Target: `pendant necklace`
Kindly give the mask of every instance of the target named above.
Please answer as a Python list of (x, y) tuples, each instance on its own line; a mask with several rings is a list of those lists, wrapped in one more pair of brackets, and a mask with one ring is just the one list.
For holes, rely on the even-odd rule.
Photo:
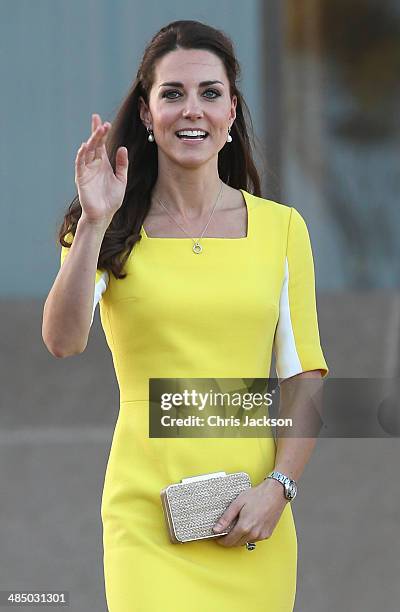
[(200, 239), (201, 240), (210, 222), (222, 192), (223, 183), (221, 180), (221, 185), (219, 193), (208, 221), (200, 236), (197, 240), (191, 237), (186, 231), (174, 218), (168, 210), (161, 200), (154, 195), (155, 198), (163, 207), (167, 213), (175, 223), (194, 243), (192, 249), (194, 253), (198, 254), (202, 252), (203, 248), (200, 243)]

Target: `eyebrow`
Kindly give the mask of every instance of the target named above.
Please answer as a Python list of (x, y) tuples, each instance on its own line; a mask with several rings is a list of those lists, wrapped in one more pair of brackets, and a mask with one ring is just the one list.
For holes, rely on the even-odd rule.
[[(211, 85), (218, 83), (222, 85), (224, 85), (221, 81), (217, 80), (210, 80), (208, 81), (203, 81), (199, 83), (200, 88), (201, 87)], [(162, 83), (159, 87), (167, 86), (180, 87), (184, 87), (183, 83), (179, 82), (164, 82), (166, 83)]]

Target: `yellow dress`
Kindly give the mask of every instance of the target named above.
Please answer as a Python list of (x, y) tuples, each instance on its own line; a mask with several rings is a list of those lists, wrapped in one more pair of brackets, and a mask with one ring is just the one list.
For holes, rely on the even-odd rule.
[[(247, 471), (254, 487), (274, 468), (276, 446), (273, 438), (149, 438), (149, 378), (222, 377), (265, 378), (269, 375), (272, 351), (275, 351), (277, 376), (286, 378), (306, 370), (321, 369), (325, 377), (328, 370), (320, 344), (315, 297), (313, 257), (306, 224), (297, 209), (241, 191), (247, 207), (248, 219), (247, 237), (241, 238), (202, 238), (203, 252), (195, 255), (191, 238), (157, 238), (147, 236), (144, 229), (125, 266), (126, 278), (119, 281), (105, 271), (97, 270), (94, 309), (99, 301), (101, 321), (112, 356), (120, 392), (120, 406), (106, 471), (101, 507), (103, 530), (105, 587), (109, 612), (200, 612), (291, 612), (294, 606), (297, 569), (297, 539), (291, 506), (287, 504), (271, 537), (257, 542), (255, 551), (247, 551), (244, 546), (222, 547), (214, 539), (176, 544), (170, 543), (160, 500), (160, 489), (185, 477), (220, 471)], [(70, 249), (62, 247), (62, 263)]]

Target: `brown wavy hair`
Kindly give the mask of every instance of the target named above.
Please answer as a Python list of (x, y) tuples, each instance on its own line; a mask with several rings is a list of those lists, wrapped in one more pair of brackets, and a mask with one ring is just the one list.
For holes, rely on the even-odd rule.
[[(146, 129), (139, 115), (139, 97), (142, 96), (147, 105), (153, 82), (156, 62), (166, 54), (179, 48), (208, 50), (217, 55), (223, 62), (230, 85), (230, 96), (237, 95), (236, 117), (231, 130), (233, 141), (221, 149), (218, 156), (218, 170), (220, 178), (228, 185), (236, 189), (240, 188), (261, 197), (260, 179), (253, 158), (252, 149), (255, 145), (253, 126), (249, 110), (236, 84), (240, 74), (240, 66), (236, 58), (231, 40), (224, 32), (198, 21), (180, 20), (169, 23), (158, 31), (146, 47), (135, 79), (117, 112), (107, 137), (106, 150), (114, 173), (116, 153), (120, 145), (128, 149), (129, 164), (126, 190), (122, 205), (116, 212), (105, 233), (99, 254), (97, 269), (112, 271), (116, 279), (125, 278), (126, 274), (121, 271), (136, 242), (141, 240), (140, 229), (150, 208), (152, 190), (158, 176), (158, 161), (156, 144), (148, 142)], [(70, 204), (58, 234), (59, 244), (69, 248), (71, 243), (64, 239), (69, 232), (74, 236), (82, 210), (78, 194)]]

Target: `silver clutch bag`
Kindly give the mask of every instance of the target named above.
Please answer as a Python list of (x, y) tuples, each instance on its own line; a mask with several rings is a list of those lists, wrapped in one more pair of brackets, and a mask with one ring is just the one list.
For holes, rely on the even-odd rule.
[(227, 474), (223, 471), (184, 478), (178, 483), (171, 484), (162, 489), (160, 495), (169, 536), (172, 543), (183, 543), (189, 541), (219, 537), (228, 533), (234, 525), (229, 525), (226, 531), (214, 533), (212, 528), (233, 500), (242, 492), (251, 487), (250, 476), (245, 472), (239, 472)]

